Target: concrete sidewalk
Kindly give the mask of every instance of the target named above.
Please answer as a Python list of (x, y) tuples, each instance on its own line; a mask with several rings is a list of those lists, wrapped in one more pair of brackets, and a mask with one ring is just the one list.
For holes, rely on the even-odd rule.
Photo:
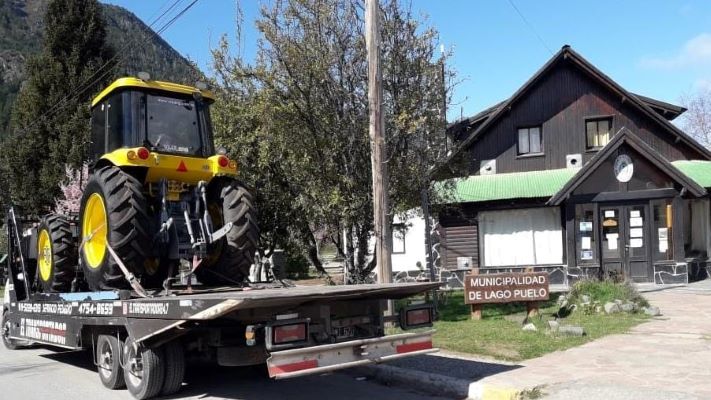
[(575, 348), (550, 354), (521, 363), (522, 367), (483, 378), (470, 384), (469, 397), (475, 399), (513, 399), (522, 392), (538, 388), (550, 399), (711, 399), (711, 291), (711, 281), (704, 281), (683, 287), (665, 288), (648, 288), (644, 294), (654, 306), (659, 306), (663, 315), (636, 327), (626, 334), (608, 336)]

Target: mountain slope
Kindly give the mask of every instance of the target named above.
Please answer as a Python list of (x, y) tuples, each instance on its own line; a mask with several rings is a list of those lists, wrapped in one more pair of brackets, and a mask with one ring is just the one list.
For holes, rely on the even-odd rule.
[[(147, 71), (154, 79), (167, 80), (182, 83), (193, 83), (204, 75), (188, 60), (181, 55), (131, 12), (119, 6), (102, 4), (106, 26), (108, 43), (117, 51), (127, 55), (116, 68), (116, 76), (133, 75), (140, 71)], [(24, 77), (24, 64), (29, 56), (41, 51), (44, 12), (47, 4), (47, 0), (0, 0), (0, 137), (4, 137), (8, 127), (12, 106)]]

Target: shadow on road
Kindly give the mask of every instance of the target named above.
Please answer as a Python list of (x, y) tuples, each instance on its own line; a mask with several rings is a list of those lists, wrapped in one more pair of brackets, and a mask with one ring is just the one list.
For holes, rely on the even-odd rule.
[(388, 362), (388, 365), (413, 370), (436, 374), (469, 381), (471, 382), (479, 380), (488, 376), (497, 374), (522, 367), (523, 366), (517, 365), (471, 360), (433, 355), (422, 355)]
[(40, 357), (63, 363), (64, 364), (92, 371), (96, 371), (96, 368), (93, 362), (90, 352), (86, 351), (56, 351), (56, 348), (41, 346), (36, 347), (52, 351), (50, 353), (40, 354)]

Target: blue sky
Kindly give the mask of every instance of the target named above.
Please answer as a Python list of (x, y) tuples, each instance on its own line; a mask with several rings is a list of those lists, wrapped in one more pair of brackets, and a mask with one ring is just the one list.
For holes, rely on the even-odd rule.
[[(508, 0), (412, 0), (413, 9), (428, 18), (428, 23), (439, 30), (442, 44), (453, 51), (452, 64), (464, 81), (456, 88), (454, 102), (449, 111), (450, 119), (468, 115), (508, 97), (539, 68), (564, 44), (568, 44), (628, 90), (677, 104), (682, 95), (703, 88), (711, 88), (711, 2), (702, 0), (692, 1), (593, 0), (587, 1), (511, 0), (528, 22), (524, 22)], [(215, 46), (223, 33), (233, 39), (236, 27), (235, 0), (201, 0), (163, 34), (163, 38), (180, 52), (194, 60), (209, 74), (210, 48)], [(245, 25), (243, 29), (244, 57), (253, 57), (259, 35), (253, 25), (261, 5), (269, 2), (242, 0)], [(145, 21), (149, 20), (168, 0), (108, 0), (104, 2), (124, 6)]]

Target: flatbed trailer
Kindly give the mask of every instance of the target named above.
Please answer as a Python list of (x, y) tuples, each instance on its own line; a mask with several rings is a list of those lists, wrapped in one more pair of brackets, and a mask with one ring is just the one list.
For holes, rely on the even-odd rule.
[(298, 377), (437, 351), (432, 345), (432, 329), (419, 330), (415, 333), (386, 335), (387, 324), (398, 324), (404, 329), (432, 327), (433, 307), (422, 302), (406, 306), (386, 317), (387, 301), (402, 299), (427, 292), (437, 287), (439, 283), (373, 284), (330, 286), (292, 286), (278, 282), (229, 287), (176, 286), (168, 290), (146, 294), (127, 290), (63, 293), (43, 293), (33, 290), (19, 243), (10, 246), (7, 261), (7, 279), (2, 307), (2, 339), (6, 347), (12, 349), (35, 343), (66, 349), (92, 351), (102, 384), (111, 389), (127, 388), (135, 398), (144, 399), (177, 392), (183, 383), (186, 363), (190, 361), (211, 362), (226, 366), (242, 366), (266, 364), (269, 376), (276, 379)]

